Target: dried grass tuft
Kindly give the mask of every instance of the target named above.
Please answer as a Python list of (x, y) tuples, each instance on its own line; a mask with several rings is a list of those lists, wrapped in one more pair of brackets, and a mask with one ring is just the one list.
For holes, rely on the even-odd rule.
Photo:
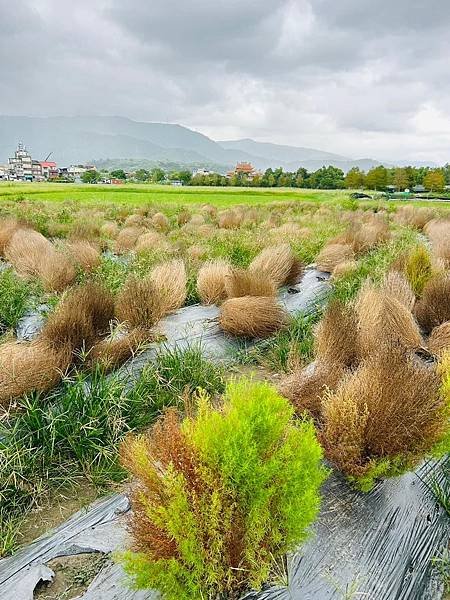
[(131, 226), (122, 229), (119, 233), (116, 238), (114, 247), (115, 251), (119, 254), (127, 252), (131, 250), (135, 247), (137, 241), (144, 231), (141, 227)]
[(258, 255), (254, 259), (249, 266), (249, 270), (258, 273), (263, 274), (274, 282), (277, 287), (285, 285), (292, 285), (298, 282), (299, 277), (303, 271), (303, 266), (292, 250), (289, 244), (282, 244), (277, 246), (273, 246), (266, 248)]
[(170, 222), (167, 216), (160, 212), (158, 212), (152, 217), (151, 221), (154, 228), (159, 231), (163, 232), (167, 232), (170, 228)]
[(6, 247), (17, 230), (21, 228), (20, 224), (16, 220), (12, 219), (2, 219), (0, 222), (0, 256), (4, 257)]
[(233, 336), (251, 338), (264, 338), (269, 336), (286, 327), (289, 322), (289, 317), (285, 310), (278, 304), (275, 298), (271, 297), (259, 297), (246, 296), (242, 297), (228, 299), (222, 304), (219, 319), (219, 324), (223, 331)]
[(226, 277), (231, 271), (231, 266), (226, 260), (218, 259), (219, 260), (208, 261), (200, 268), (197, 279), (197, 291), (203, 304), (218, 304), (227, 298), (227, 294), (225, 285)]
[(240, 211), (236, 210), (230, 210), (223, 211), (223, 212), (219, 214), (218, 223), (218, 227), (222, 229), (236, 229), (240, 227), (242, 223), (243, 219), (243, 215)]
[(98, 248), (89, 242), (84, 240), (77, 241), (66, 243), (65, 248), (74, 262), (85, 271), (92, 271), (101, 263), (101, 256)]
[(5, 259), (10, 262), (18, 273), (23, 276), (38, 276), (43, 264), (48, 256), (55, 252), (52, 243), (41, 234), (31, 229), (19, 229), (15, 231), (5, 249)]
[(354, 260), (354, 252), (351, 245), (347, 244), (329, 244), (323, 248), (317, 257), (316, 262), (316, 268), (321, 271), (332, 273), (335, 267), (340, 263)]
[(70, 346), (66, 345), (61, 345), (55, 348), (44, 340), (39, 339), (32, 342), (6, 342), (0, 345), (0, 406), (7, 408), (10, 401), (33, 391), (45, 392), (57, 385), (68, 368), (71, 362), (72, 354)]
[(432, 331), (428, 340), (427, 346), (430, 351), (437, 356), (442, 357), (444, 353), (450, 350), (450, 321), (447, 321), (436, 327)]
[(423, 289), (422, 297), (417, 302), (415, 306), (415, 315), (421, 327), (428, 333), (434, 328), (450, 320), (450, 275), (444, 274), (442, 275), (436, 275), (427, 282)]
[(187, 278), (185, 265), (182, 260), (173, 260), (159, 265), (154, 268), (150, 275), (150, 279), (154, 287), (156, 292), (160, 297), (160, 304), (165, 307), (164, 314), (171, 312), (178, 309), (183, 306), (187, 295)]
[(352, 306), (346, 306), (334, 300), (328, 307), (324, 315), (315, 332), (315, 355), (318, 360), (329, 365), (339, 365), (343, 367), (352, 367), (359, 361), (358, 336), (358, 325), (356, 312)]
[(411, 312), (406, 306), (383, 290), (377, 290), (371, 285), (365, 284), (359, 293), (356, 305), (359, 333), (358, 337), (361, 353), (365, 356), (374, 354), (382, 343), (399, 346), (409, 349), (415, 349), (423, 346), (423, 341), (420, 332)]
[(101, 235), (109, 239), (116, 239), (119, 233), (119, 227), (116, 222), (110, 221), (106, 222), (101, 226), (100, 231)]
[(97, 365), (107, 372), (114, 370), (123, 364), (138, 353), (151, 339), (148, 330), (135, 328), (128, 333), (119, 337), (111, 338), (102, 340), (94, 345), (90, 351), (89, 358), (91, 365)]
[(90, 282), (69, 290), (60, 302), (57, 308), (49, 317), (43, 329), (40, 337), (54, 348), (68, 345), (72, 350), (87, 349), (96, 343), (100, 337), (109, 331), (109, 324), (114, 315), (114, 303), (110, 292), (97, 283)]
[(225, 289), (228, 298), (232, 298), (246, 296), (263, 296), (267, 297), (276, 295), (276, 287), (274, 283), (264, 272), (260, 273), (244, 269), (232, 268), (229, 273), (225, 276)]
[(46, 291), (61, 292), (73, 284), (76, 278), (76, 270), (70, 259), (62, 253), (57, 251), (52, 248), (52, 249), (43, 260), (39, 273), (40, 278)]
[(415, 303), (415, 295), (408, 281), (404, 275), (397, 271), (391, 271), (385, 276), (382, 287), (382, 290), (403, 304), (408, 310), (412, 311)]
[(339, 263), (335, 266), (332, 272), (332, 277), (335, 279), (345, 276), (357, 269), (358, 265), (355, 260), (348, 260)]
[(161, 233), (154, 231), (147, 231), (139, 236), (136, 243), (135, 248), (136, 253), (140, 254), (149, 251), (168, 251), (170, 248), (170, 244), (165, 237)]

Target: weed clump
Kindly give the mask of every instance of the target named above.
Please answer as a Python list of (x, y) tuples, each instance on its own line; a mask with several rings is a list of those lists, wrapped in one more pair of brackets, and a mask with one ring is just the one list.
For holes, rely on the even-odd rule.
[(134, 547), (119, 557), (136, 588), (157, 588), (166, 600), (188, 600), (195, 598), (238, 597), (249, 588), (258, 589), (269, 579), (272, 565), (305, 539), (319, 508), (319, 488), (326, 475), (320, 464), (321, 452), (311, 421), (292, 421), (292, 408), (269, 384), (244, 381), (227, 385), (223, 409), (215, 409), (205, 393), (200, 396), (197, 415), (181, 419), (174, 410), (168, 411), (147, 435), (127, 439), (122, 446), (122, 462), (137, 480), (132, 496), (133, 512), (128, 523)]
[(256, 338), (265, 338), (288, 326), (289, 321), (289, 317), (287, 313), (278, 303), (274, 297), (260, 297), (244, 296), (226, 300), (222, 305), (219, 317), (219, 324), (223, 331), (231, 335), (239, 337)]

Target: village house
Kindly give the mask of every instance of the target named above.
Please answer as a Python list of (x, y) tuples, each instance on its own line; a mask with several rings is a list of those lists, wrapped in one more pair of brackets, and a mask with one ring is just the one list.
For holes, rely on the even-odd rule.
[(238, 162), (233, 170), (227, 173), (227, 177), (240, 176), (238, 175), (244, 176), (251, 181), (255, 176), (260, 174), (253, 166), (250, 162)]
[(43, 161), (33, 160), (30, 154), (20, 141), (13, 157), (8, 159), (7, 172), (7, 179), (11, 180), (28, 181), (40, 181), (57, 177), (59, 173), (55, 162), (49, 161)]

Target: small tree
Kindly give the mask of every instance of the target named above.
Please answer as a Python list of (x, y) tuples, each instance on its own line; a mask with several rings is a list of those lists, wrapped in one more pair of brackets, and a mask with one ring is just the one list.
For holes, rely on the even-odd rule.
[(387, 185), (387, 170), (383, 165), (370, 169), (366, 176), (366, 187), (369, 189), (380, 190), (384, 190)]
[(349, 170), (345, 178), (344, 182), (347, 189), (355, 189), (362, 188), (364, 185), (365, 179), (365, 175), (358, 167), (354, 167)]
[(228, 385), (222, 409), (216, 409), (205, 394), (200, 395), (197, 416), (180, 420), (176, 412), (169, 410), (147, 436), (127, 439), (122, 449), (123, 462), (139, 481), (133, 495), (133, 512), (130, 518), (130, 528), (136, 552), (126, 552), (121, 557), (126, 570), (133, 578), (135, 588), (157, 588), (167, 600), (215, 599), (219, 597), (237, 598), (248, 588), (258, 589), (269, 579), (274, 560), (278, 560), (304, 540), (320, 506), (318, 491), (326, 473), (320, 462), (322, 453), (311, 421), (303, 420), (293, 421), (293, 407), (268, 384), (243, 380)]
[(99, 182), (101, 178), (101, 176), (99, 172), (95, 170), (89, 170), (82, 173), (81, 178), (81, 179), (83, 183), (87, 183), (94, 184)]
[(137, 181), (144, 182), (148, 181), (150, 177), (150, 172), (143, 168), (141, 169), (136, 170), (135, 174), (135, 178)]
[(444, 174), (441, 170), (435, 169), (437, 170), (430, 171), (425, 175), (424, 180), (424, 185), (430, 192), (437, 191), (443, 191), (445, 184), (445, 178)]
[(151, 176), (151, 181), (155, 183), (159, 183), (163, 181), (165, 178), (165, 174), (164, 170), (158, 167), (156, 167), (151, 170), (150, 178)]
[(110, 174), (111, 178), (117, 179), (126, 180), (127, 177), (125, 171), (122, 169), (116, 169), (110, 172)]

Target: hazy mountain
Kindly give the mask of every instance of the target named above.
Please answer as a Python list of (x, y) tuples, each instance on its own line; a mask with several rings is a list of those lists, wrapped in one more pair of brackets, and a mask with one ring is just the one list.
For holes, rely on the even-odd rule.
[(6, 162), (20, 140), (24, 143), (34, 158), (42, 160), (51, 152), (52, 159), (62, 166), (100, 161), (113, 160), (115, 164), (132, 160), (143, 160), (152, 163), (176, 164), (189, 166), (193, 165), (209, 167), (214, 164), (217, 170), (224, 172), (240, 161), (249, 161), (258, 169), (282, 167), (286, 170), (296, 170), (301, 166), (313, 171), (324, 165), (334, 165), (347, 171), (355, 165), (365, 170), (381, 163), (370, 159), (355, 159), (315, 149), (259, 142), (249, 139), (217, 142), (202, 134), (185, 127), (173, 124), (137, 122), (123, 117), (51, 117), (45, 118), (0, 116), (0, 163)]

